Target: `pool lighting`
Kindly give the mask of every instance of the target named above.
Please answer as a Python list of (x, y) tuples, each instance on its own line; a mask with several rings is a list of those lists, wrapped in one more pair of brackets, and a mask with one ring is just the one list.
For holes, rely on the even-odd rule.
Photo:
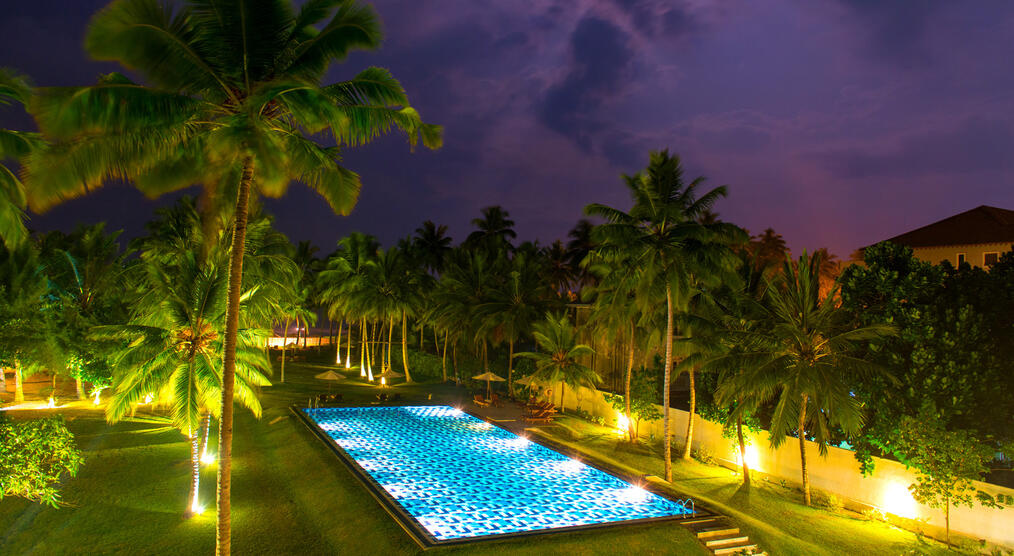
[(622, 501), (630, 503), (640, 503), (647, 499), (648, 496), (648, 492), (639, 486), (633, 485), (624, 489), (619, 493), (619, 497)]
[(565, 460), (552, 463), (553, 469), (559, 472), (567, 474), (573, 474), (582, 472), (586, 467), (578, 460), (569, 458)]
[(506, 440), (506, 444), (510, 446), (516, 448), (521, 448), (523, 449), (528, 447), (530, 443), (529, 439), (527, 437), (518, 435), (516, 438)]

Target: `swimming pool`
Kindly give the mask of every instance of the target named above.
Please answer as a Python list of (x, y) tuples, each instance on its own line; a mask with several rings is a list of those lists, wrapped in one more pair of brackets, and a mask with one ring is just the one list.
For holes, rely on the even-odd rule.
[(667, 499), (448, 406), (417, 406), (413, 407), (361, 407), (301, 409), (307, 419), (344, 452), (379, 497), (396, 505), (392, 509), (430, 545), (492, 537), (568, 528), (672, 518), (690, 515), (692, 504)]

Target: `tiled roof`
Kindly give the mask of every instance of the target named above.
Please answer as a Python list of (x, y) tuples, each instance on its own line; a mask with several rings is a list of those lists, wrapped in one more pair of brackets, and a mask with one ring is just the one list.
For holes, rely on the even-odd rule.
[(983, 205), (886, 240), (911, 247), (930, 247), (1005, 242), (1014, 244), (1014, 211)]

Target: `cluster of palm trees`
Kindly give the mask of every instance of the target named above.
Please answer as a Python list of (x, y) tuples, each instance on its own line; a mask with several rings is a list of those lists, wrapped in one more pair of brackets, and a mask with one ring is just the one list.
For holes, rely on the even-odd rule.
[(93, 58), (120, 63), (144, 80), (138, 83), (119, 73), (108, 74), (90, 87), (28, 89), (4, 74), (0, 87), (1, 96), (26, 103), (42, 135), (3, 133), (1, 159), (16, 158), (22, 163), (22, 180), (4, 168), (0, 182), (0, 211), (5, 241), (16, 241), (22, 230), (20, 212), (27, 202), (36, 211), (88, 192), (112, 180), (125, 180), (152, 196), (200, 184), (209, 224), (229, 229), (229, 265), (221, 271), (228, 282), (224, 322), (217, 544), (218, 554), (230, 553), (231, 528), (230, 507), (232, 414), (249, 204), (259, 195), (282, 196), (290, 182), (296, 179), (316, 190), (337, 213), (346, 214), (354, 207), (361, 184), (357, 175), (340, 164), (341, 150), (363, 144), (395, 128), (404, 131), (413, 145), (420, 140), (428, 148), (441, 146), (441, 128), (423, 122), (402, 88), (386, 69), (368, 68), (349, 80), (321, 85), (329, 65), (354, 51), (376, 49), (382, 40), (379, 19), (371, 6), (353, 1), (314, 1), (295, 7), (290, 0), (228, 0), (212, 3), (191, 0), (174, 6), (153, 0), (114, 0), (90, 21), (84, 47)]

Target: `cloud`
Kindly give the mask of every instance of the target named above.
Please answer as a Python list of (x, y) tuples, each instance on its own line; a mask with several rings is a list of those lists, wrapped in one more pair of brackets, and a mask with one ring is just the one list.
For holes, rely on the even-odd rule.
[(862, 179), (880, 177), (918, 177), (933, 174), (956, 174), (995, 171), (1008, 171), (1014, 168), (1010, 159), (1010, 153), (1014, 148), (1014, 131), (1009, 123), (1003, 121), (978, 117), (970, 117), (949, 128), (929, 130), (904, 136), (893, 145), (881, 145), (873, 147), (852, 147), (819, 153), (815, 156), (827, 171), (836, 177), (848, 179)]

